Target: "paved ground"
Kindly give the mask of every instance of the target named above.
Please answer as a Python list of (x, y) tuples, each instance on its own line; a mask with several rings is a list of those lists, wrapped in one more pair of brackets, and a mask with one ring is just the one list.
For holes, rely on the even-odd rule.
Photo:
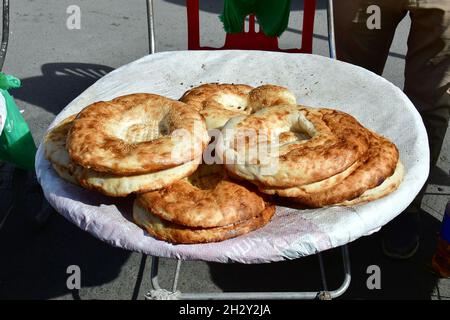
[[(118, 0), (55, 0), (51, 1), (19, 0), (11, 4), (11, 39), (4, 70), (22, 79), (23, 87), (13, 92), (38, 144), (50, 122), (62, 108), (96, 80), (98, 73), (107, 72), (147, 54), (145, 5), (143, 0), (122, 1)], [(149, 278), (150, 258), (111, 247), (95, 239), (55, 214), (43, 228), (38, 227), (33, 218), (39, 205), (39, 195), (36, 189), (31, 189), (26, 198), (13, 211), (0, 230), (0, 298), (91, 299), (124, 299), (141, 298), (150, 287)], [(445, 203), (450, 197), (450, 182), (448, 176), (450, 161), (449, 139), (448, 134), (438, 168), (432, 175), (432, 182), (428, 187), (423, 207), (427, 213), (422, 216), (422, 244), (415, 258), (406, 262), (398, 262), (383, 258), (379, 246), (379, 233), (359, 240), (350, 245), (353, 279), (345, 298), (366, 299), (395, 298), (450, 299), (450, 280), (438, 280), (428, 271), (428, 264), (433, 253)], [(191, 262), (183, 264), (180, 281), (181, 291), (284, 290), (313, 290), (320, 285), (316, 258), (307, 258), (295, 261), (266, 265), (249, 266)], [(156, 18), (157, 51), (178, 50), (187, 48), (184, 0), (157, 0), (155, 4)], [(403, 71), (409, 22), (406, 18), (401, 24), (396, 35), (384, 76), (399, 87), (403, 84)], [(223, 36), (217, 17), (221, 7), (221, 1), (202, 1), (201, 19), (203, 28), (202, 42), (218, 46)], [(26, 179), (19, 175), (13, 180), (10, 165), (0, 167), (0, 226), (15, 186), (12, 182)], [(319, 1), (315, 30), (314, 53), (327, 55), (324, 1)], [(338, 251), (331, 251), (324, 254), (327, 266), (329, 287), (336, 287), (342, 279)], [(75, 292), (69, 291), (66, 286), (66, 267), (73, 264), (79, 265), (82, 271), (82, 290)], [(374, 264), (380, 266), (382, 274), (382, 290), (368, 290), (366, 286), (367, 267)], [(67, 30), (66, 25), (66, 8), (73, 3), (81, 7), (81, 30)], [(281, 42), (285, 46), (293, 46), (300, 36), (295, 17)], [(160, 274), (162, 285), (168, 286), (174, 263), (163, 259)], [(296, 7), (293, 16), (300, 17), (301, 11)]]

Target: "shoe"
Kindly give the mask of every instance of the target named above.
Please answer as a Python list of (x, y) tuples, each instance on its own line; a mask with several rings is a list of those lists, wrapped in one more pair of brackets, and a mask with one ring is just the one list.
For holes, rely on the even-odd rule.
[(386, 239), (388, 238), (383, 237), (382, 242), (382, 250), (384, 255), (390, 258), (401, 260), (404, 260), (412, 258), (418, 250), (420, 243), (419, 238), (417, 235), (412, 239), (407, 242), (397, 243), (391, 239)]
[(418, 231), (419, 220), (418, 217), (419, 214), (414, 212), (404, 212), (387, 225), (383, 231), (382, 242), (382, 251), (384, 255), (391, 258), (403, 260), (413, 257), (418, 250), (420, 242)]

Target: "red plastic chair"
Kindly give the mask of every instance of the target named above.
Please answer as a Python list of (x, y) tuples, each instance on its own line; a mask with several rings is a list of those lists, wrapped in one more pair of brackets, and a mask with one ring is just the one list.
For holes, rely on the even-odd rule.
[(266, 36), (261, 29), (257, 33), (255, 29), (255, 15), (249, 15), (249, 31), (236, 34), (226, 34), (225, 45), (219, 48), (200, 46), (200, 34), (199, 11), (199, 0), (186, 0), (188, 28), (188, 50), (211, 50), (234, 49), (260, 50), (269, 51), (276, 51), (294, 53), (312, 53), (312, 47), (314, 20), (316, 5), (316, 0), (304, 0), (304, 9), (301, 48), (287, 49), (280, 49), (278, 45), (278, 38)]

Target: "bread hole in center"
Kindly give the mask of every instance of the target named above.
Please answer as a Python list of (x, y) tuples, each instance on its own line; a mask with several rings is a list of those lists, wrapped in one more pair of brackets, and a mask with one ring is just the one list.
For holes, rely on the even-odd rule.
[(280, 144), (283, 144), (292, 142), (305, 141), (311, 139), (315, 134), (315, 128), (312, 122), (307, 119), (304, 114), (300, 112), (288, 126), (287, 130), (279, 134), (279, 140)]
[(246, 110), (248, 102), (246, 97), (235, 94), (221, 94), (215, 98), (215, 101), (223, 106), (225, 109), (233, 111), (240, 111), (244, 112)]
[(167, 124), (162, 121), (156, 121), (150, 120), (152, 121), (148, 121), (136, 123), (129, 126), (126, 131), (125, 136), (123, 140), (129, 143), (137, 143), (154, 140), (169, 134), (169, 130)]
[(298, 131), (286, 131), (288, 132), (284, 132), (279, 135), (279, 140), (280, 144), (284, 144), (292, 142), (301, 141), (305, 141), (311, 139), (311, 136), (304, 132)]

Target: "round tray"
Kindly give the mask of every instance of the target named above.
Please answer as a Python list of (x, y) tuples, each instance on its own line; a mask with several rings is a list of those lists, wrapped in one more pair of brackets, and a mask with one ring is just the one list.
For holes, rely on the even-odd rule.
[(39, 147), (36, 162), (37, 175), (47, 199), (57, 211), (82, 229), (115, 246), (156, 256), (190, 260), (195, 259), (220, 262), (261, 263), (297, 258), (345, 244), (362, 236), (373, 233), (400, 213), (409, 205), (425, 183), (429, 168), (429, 153), (426, 132), (420, 116), (412, 104), (399, 88), (373, 73), (355, 66), (320, 56), (256, 51), (177, 51), (150, 55), (115, 70), (98, 81), (67, 106), (56, 118), (52, 126), (71, 114), (76, 113), (89, 104), (101, 100), (109, 100), (120, 95), (138, 92), (152, 92), (176, 99), (193, 86), (211, 82), (244, 83), (256, 86), (266, 83), (288, 86), (296, 95), (299, 104), (315, 107), (326, 107), (339, 109), (354, 115), (363, 125), (391, 139), (398, 147), (406, 172), (404, 180), (397, 191), (384, 198), (367, 204), (350, 207), (335, 207), (312, 210), (297, 210), (279, 207), (272, 221), (265, 227), (243, 236), (217, 243), (190, 245), (175, 245), (155, 239), (131, 222), (131, 209), (133, 197), (123, 199), (109, 198), (65, 182), (56, 175), (43, 155), (43, 146)]

